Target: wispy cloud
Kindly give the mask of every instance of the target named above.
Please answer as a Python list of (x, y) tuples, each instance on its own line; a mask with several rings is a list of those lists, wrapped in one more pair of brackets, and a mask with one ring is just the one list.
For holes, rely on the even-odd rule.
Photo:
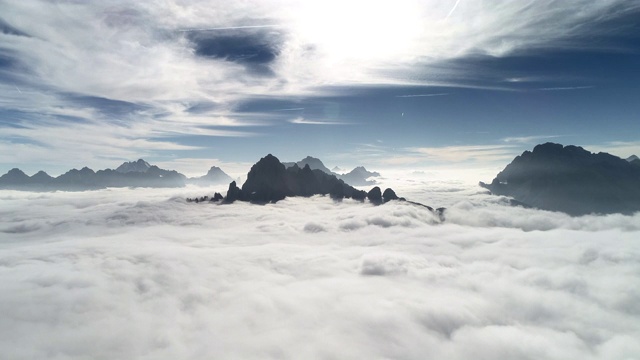
[(350, 123), (343, 122), (325, 121), (315, 120), (311, 120), (300, 117), (297, 118), (289, 120), (289, 122), (294, 124), (313, 125), (350, 125)]
[(529, 144), (541, 141), (541, 140), (558, 138), (570, 136), (572, 135), (532, 135), (534, 136), (512, 137), (506, 137), (501, 140), (507, 143), (512, 143)]
[(503, 161), (512, 159), (517, 150), (513, 145), (470, 145), (468, 146), (455, 146), (433, 147), (419, 147), (407, 148), (406, 151), (422, 157), (426, 160), (452, 162), (477, 161), (488, 163), (498, 161)]
[[(602, 14), (616, 16), (635, 9), (636, 5), (624, 0), (547, 2), (410, 1), (395, 3), (384, 1), (368, 3), (364, 13), (360, 3), (329, 0), (321, 2), (257, 1), (230, 2), (214, 1), (110, 2), (108, 6), (97, 2), (56, 2), (35, 0), (31, 2), (3, 2), (2, 22), (10, 31), (0, 33), (0, 54), (7, 59), (0, 72), (0, 109), (21, 125), (46, 121), (43, 132), (48, 125), (73, 132), (75, 120), (91, 123), (95, 131), (107, 138), (131, 127), (139, 130), (136, 136), (152, 144), (161, 142), (167, 134), (218, 136), (248, 136), (242, 127), (265, 124), (237, 112), (238, 104), (249, 99), (295, 98), (331, 95), (331, 87), (370, 85), (422, 85), (445, 84), (452, 87), (487, 88), (492, 86), (476, 82), (477, 74), (464, 67), (444, 69), (453, 60), (479, 54), (500, 57), (541, 45), (561, 47), (567, 37), (588, 33), (592, 27), (577, 26), (601, 18)], [(232, 37), (219, 40), (220, 33), (239, 34), (255, 48), (228, 48)], [(343, 123), (300, 118), (291, 122), (300, 124), (339, 125)], [(195, 113), (187, 110), (196, 104), (212, 104), (212, 109)], [(106, 99), (113, 105), (89, 104), (81, 98)], [(42, 132), (20, 134), (35, 142), (40, 140)], [(540, 91), (589, 89), (582, 87), (544, 88)], [(196, 42), (192, 33), (214, 33)], [(426, 94), (399, 95), (404, 98), (448, 95)], [(128, 146), (112, 138), (113, 146)], [(121, 104), (117, 113), (108, 107)], [(112, 132), (116, 122), (123, 128)], [(1, 136), (6, 143), (8, 134), (3, 131)], [(571, 46), (589, 47), (588, 42)], [(127, 147), (113, 150), (127, 152)]]
[(429, 97), (442, 96), (451, 95), (448, 93), (437, 93), (433, 94), (417, 94), (401, 95), (397, 95), (396, 97), (400, 98), (404, 98), (423, 97)]
[(455, 4), (453, 6), (445, 18), (446, 19), (448, 19), (454, 12), (458, 6), (460, 2), (460, 0), (456, 0)]
[(586, 149), (593, 152), (606, 152), (618, 156), (622, 158), (626, 158), (632, 155), (640, 156), (640, 141), (613, 141), (609, 142), (606, 142), (602, 144), (589, 145), (585, 146)]
[(281, 27), (284, 25), (272, 24), (266, 24), (264, 25), (251, 25), (237, 26), (219, 27), (205, 28), (189, 29), (185, 29), (177, 30), (180, 32), (204, 31), (229, 30), (254, 29), (270, 28), (274, 28)]
[(278, 109), (272, 110), (275, 111), (301, 111), (306, 109), (304, 108), (301, 107), (297, 108), (292, 108)]
[(540, 88), (536, 90), (545, 91), (560, 91), (579, 90), (592, 89), (596, 87), (594, 86), (574, 86), (570, 87), (554, 87)]

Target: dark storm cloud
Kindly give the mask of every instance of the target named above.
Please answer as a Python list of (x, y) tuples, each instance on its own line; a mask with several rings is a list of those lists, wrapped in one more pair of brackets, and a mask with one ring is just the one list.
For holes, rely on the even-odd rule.
[(196, 55), (207, 58), (220, 59), (241, 64), (258, 73), (270, 73), (269, 64), (275, 61), (280, 51), (280, 47), (282, 40), (280, 33), (270, 30), (261, 30), (251, 29), (247, 30), (239, 29), (199, 30), (187, 32), (187, 37), (194, 45)]

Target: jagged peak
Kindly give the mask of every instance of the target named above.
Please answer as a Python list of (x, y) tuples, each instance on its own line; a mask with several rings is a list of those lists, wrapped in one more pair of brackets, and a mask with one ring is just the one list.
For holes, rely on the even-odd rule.
[(147, 162), (141, 158), (137, 160), (129, 162), (125, 162), (115, 169), (117, 171), (122, 173), (133, 172), (145, 172), (151, 168), (152, 166)]

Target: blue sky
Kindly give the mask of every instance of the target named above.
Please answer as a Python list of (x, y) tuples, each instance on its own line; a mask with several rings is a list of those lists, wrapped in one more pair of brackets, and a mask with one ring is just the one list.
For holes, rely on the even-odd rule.
[(269, 152), (288, 162), (312, 154), (331, 166), (350, 167), (361, 164), (374, 169), (393, 167), (406, 168), (503, 166), (522, 151), (546, 141), (580, 145), (592, 151), (606, 151), (622, 157), (640, 153), (640, 3), (626, 0), (524, 1), (247, 1), (243, 2), (171, 0), (134, 3), (127, 1), (0, 1), (0, 173), (17, 166), (31, 174), (41, 169), (55, 175), (73, 167), (114, 168), (123, 161), (142, 159), (196, 176), (214, 164), (238, 173)]

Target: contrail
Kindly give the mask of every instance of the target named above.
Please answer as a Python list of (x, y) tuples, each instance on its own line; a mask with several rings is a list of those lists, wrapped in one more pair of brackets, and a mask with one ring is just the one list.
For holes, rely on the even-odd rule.
[(541, 88), (537, 90), (544, 91), (557, 91), (568, 90), (572, 90), (591, 89), (596, 87), (594, 86), (577, 86), (573, 87), (561, 87)]
[(16, 84), (14, 84), (15, 87), (18, 92), (22, 94), (22, 92)]
[(277, 24), (268, 24), (266, 25), (255, 25), (237, 26), (225, 27), (205, 28), (193, 29), (189, 29), (177, 30), (180, 32), (204, 31), (225, 30), (243, 29), (262, 28), (268, 28), (279, 27), (283, 25)]
[(441, 96), (445, 96), (450, 94), (448, 93), (437, 93), (433, 94), (421, 94), (403, 95), (398, 95), (395, 97), (402, 98), (421, 97), (426, 97)]
[(457, 0), (456, 2), (448, 14), (445, 18), (445, 20), (449, 18), (453, 13), (456, 9), (460, 1), (461, 0)]

